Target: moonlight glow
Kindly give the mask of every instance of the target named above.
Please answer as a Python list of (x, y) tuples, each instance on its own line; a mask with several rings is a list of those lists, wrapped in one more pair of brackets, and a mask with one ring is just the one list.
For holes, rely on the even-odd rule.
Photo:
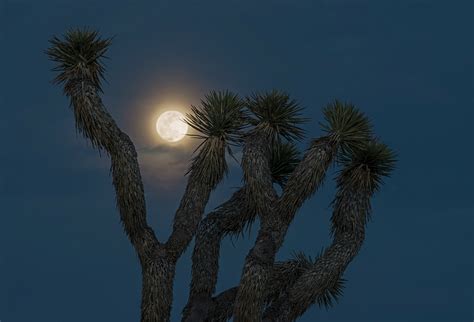
[(156, 129), (159, 135), (165, 140), (169, 142), (176, 142), (182, 139), (186, 134), (188, 129), (188, 125), (184, 122), (184, 118), (183, 114), (177, 111), (166, 111), (160, 115), (156, 123)]

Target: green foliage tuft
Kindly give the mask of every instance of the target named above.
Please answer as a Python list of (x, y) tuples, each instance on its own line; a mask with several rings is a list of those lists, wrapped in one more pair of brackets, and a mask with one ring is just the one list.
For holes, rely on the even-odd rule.
[(316, 301), (316, 302), (320, 307), (324, 307), (328, 309), (334, 305), (334, 303), (335, 305), (341, 296), (342, 296), (345, 285), (346, 280), (342, 278), (339, 278), (334, 281), (332, 285), (326, 288), (321, 294), (317, 296)]
[(289, 176), (294, 170), (299, 163), (301, 159), (300, 153), (295, 145), (289, 142), (284, 143), (280, 142), (273, 147), (272, 151), (272, 155), (270, 161), (270, 168), (272, 176), (273, 182), (278, 184), (283, 188), (285, 186)]
[(274, 90), (262, 94), (256, 93), (246, 98), (246, 103), (247, 107), (253, 116), (248, 118), (248, 122), (259, 130), (266, 132), (274, 140), (278, 140), (282, 137), (289, 141), (300, 140), (304, 137), (304, 130), (299, 126), (308, 120), (301, 116), (302, 109), (295, 100), (290, 99), (289, 95), (280, 91)]
[(73, 80), (85, 80), (89, 81), (100, 90), (101, 88), (101, 81), (104, 77), (104, 66), (100, 59), (106, 58), (104, 55), (111, 43), (111, 39), (101, 39), (96, 31), (74, 29), (67, 31), (62, 40), (55, 36), (50, 41), (51, 47), (45, 51), (50, 59), (59, 64), (52, 70), (59, 72), (53, 82), (58, 84)]
[(341, 161), (343, 167), (338, 177), (338, 185), (344, 187), (351, 187), (372, 193), (378, 190), (383, 182), (383, 177), (389, 177), (391, 173), (395, 168), (396, 161), (396, 155), (388, 146), (375, 140), (367, 142), (357, 150), (355, 150), (349, 155), (342, 156)]
[(245, 126), (245, 120), (244, 103), (237, 95), (228, 91), (212, 91), (202, 100), (199, 107), (191, 106), (191, 113), (186, 114), (185, 120), (188, 125), (201, 133), (188, 135), (205, 140), (194, 151), (200, 149), (198, 155), (193, 158), (192, 164), (187, 173), (192, 172), (200, 180), (204, 182), (209, 182), (212, 187), (216, 185), (228, 171), (225, 156), (226, 146), (229, 153), (231, 154), (230, 145), (234, 145), (240, 142), (242, 135), (242, 131)]
[(228, 91), (210, 91), (201, 102), (201, 106), (191, 106), (191, 113), (187, 113), (185, 119), (186, 123), (193, 128), (202, 134), (189, 134), (191, 136), (203, 139), (207, 139), (213, 137), (219, 138), (229, 144), (234, 144), (239, 142), (242, 134), (241, 132), (245, 125), (245, 121), (244, 102), (238, 96), (238, 95)]
[(208, 185), (214, 189), (215, 187), (223, 178), (227, 174), (228, 170), (227, 164), (225, 158), (225, 144), (223, 140), (214, 137), (205, 140), (200, 146), (201, 147), (198, 153), (193, 158), (190, 166), (186, 174), (191, 173), (193, 177), (200, 182)]
[[(315, 297), (315, 301), (320, 307), (324, 307), (327, 309), (333, 306), (343, 294), (344, 284), (347, 281), (340, 276), (334, 276), (334, 278), (331, 278), (325, 281), (316, 291), (317, 296)], [(294, 253), (291, 262), (293, 262), (294, 267), (297, 267), (301, 274), (310, 272), (317, 264), (321, 262), (324, 255), (324, 250), (321, 250), (319, 254), (314, 258), (305, 254), (301, 252)]]
[(320, 123), (322, 129), (329, 135), (331, 139), (339, 145), (341, 154), (347, 154), (354, 150), (360, 149), (370, 138), (372, 134), (372, 128), (368, 118), (353, 105), (345, 103), (336, 100), (333, 102), (326, 106), (323, 111), (326, 123)]
[(300, 251), (294, 251), (292, 254), (292, 258), (290, 261), (294, 266), (299, 268), (302, 272), (309, 269), (314, 265), (315, 261), (311, 256), (305, 254), (304, 252)]

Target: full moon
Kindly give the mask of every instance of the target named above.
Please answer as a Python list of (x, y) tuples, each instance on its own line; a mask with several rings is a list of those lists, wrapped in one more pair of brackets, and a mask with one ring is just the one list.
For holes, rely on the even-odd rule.
[(185, 123), (183, 114), (177, 111), (166, 111), (160, 115), (156, 123), (156, 129), (159, 135), (165, 140), (169, 142), (176, 142), (182, 139), (186, 134), (189, 126)]

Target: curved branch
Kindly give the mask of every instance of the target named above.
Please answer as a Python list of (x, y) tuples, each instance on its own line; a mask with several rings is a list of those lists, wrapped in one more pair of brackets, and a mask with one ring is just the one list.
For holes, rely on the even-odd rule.
[(186, 249), (194, 236), (205, 209), (207, 203), (209, 199), (212, 189), (209, 185), (198, 180), (191, 174), (184, 194), (175, 215), (172, 233), (165, 245), (167, 253), (173, 261), (177, 261), (178, 259)]
[(137, 154), (131, 139), (119, 129), (115, 122), (105, 109), (102, 103), (97, 85), (85, 79), (72, 79), (67, 82), (65, 92), (70, 97), (75, 116), (77, 128), (86, 138), (90, 139), (95, 148), (106, 150), (111, 159), (111, 172), (116, 194), (116, 200), (123, 226), (125, 231), (136, 251), (142, 265), (142, 321), (166, 321), (169, 317), (172, 288), (169, 283), (163, 283), (163, 278), (171, 278), (175, 270), (167, 265), (163, 265), (164, 261), (157, 263), (157, 256), (162, 248), (151, 227), (147, 224), (144, 191), (137, 159)]
[[(201, 223), (196, 238), (196, 242), (193, 257), (193, 270), (190, 295), (188, 303), (183, 312), (183, 321), (200, 321), (207, 313), (210, 306), (210, 298), (214, 290), (217, 278), (218, 264), (218, 260), (221, 238), (228, 233), (236, 233), (240, 232), (248, 221), (254, 218), (255, 213), (251, 212), (242, 204), (244, 197), (247, 193), (242, 188), (232, 196), (232, 198), (206, 217)], [(274, 286), (276, 282), (288, 284), (288, 276), (284, 276), (277, 281), (273, 280), (270, 284)], [(240, 209), (247, 209), (244, 213)], [(256, 168), (249, 167), (251, 170)]]
[(135, 148), (130, 138), (120, 130), (111, 116), (106, 110), (99, 95), (101, 91), (100, 81), (103, 76), (104, 68), (101, 61), (111, 42), (110, 39), (99, 39), (97, 32), (82, 30), (70, 30), (64, 37), (64, 41), (56, 37), (50, 40), (51, 46), (46, 52), (50, 59), (57, 64), (53, 70), (59, 72), (54, 80), (55, 84), (64, 84), (64, 93), (70, 100), (74, 113), (77, 130), (90, 140), (93, 146), (100, 150), (104, 150), (111, 156), (111, 172), (116, 194), (117, 204), (125, 231), (141, 259), (145, 259), (153, 254), (159, 244), (152, 230), (148, 225), (146, 219), (146, 210), (143, 186)]
[[(198, 234), (193, 259), (193, 280), (191, 288), (190, 301), (185, 309), (184, 318), (189, 318), (190, 303), (194, 303), (198, 321), (208, 315), (212, 317), (212, 312), (209, 312), (210, 304), (209, 298), (213, 291), (217, 277), (219, 248), (224, 228), (231, 223), (235, 225), (239, 223), (239, 229), (244, 222), (241, 220), (225, 220), (233, 218), (232, 215), (227, 216), (217, 212), (211, 214), (202, 221)], [(294, 196), (295, 198), (291, 211), (287, 211), (288, 218), (294, 215), (305, 199), (309, 197), (320, 184), (334, 155), (334, 149), (329, 140), (323, 139), (315, 140), (302, 161), (290, 178), (290, 189), (295, 188), (294, 190), (286, 190), (287, 198)], [(273, 290), (287, 290), (302, 273), (303, 269), (291, 261), (277, 264), (273, 269), (270, 268), (273, 263), (272, 252), (265, 251), (266, 245), (272, 245), (272, 239), (264, 232), (275, 231), (281, 233), (276, 236), (283, 239), (282, 231), (286, 232), (285, 223), (263, 219), (262, 227), (266, 224), (265, 229), (261, 229), (255, 246), (248, 255), (246, 269), (253, 267), (261, 268), (261, 262), (253, 262), (256, 254), (262, 258), (270, 257), (265, 266), (271, 266), (259, 271), (270, 277), (272, 288), (267, 290), (269, 297)], [(301, 180), (302, 176), (316, 178), (313, 189), (303, 191), (296, 183)], [(258, 168), (250, 166), (246, 167), (258, 172)], [(263, 277), (262, 273), (255, 273), (255, 277)], [(263, 299), (267, 296), (252, 294)], [(259, 176), (254, 174), (248, 177), (255, 178)], [(232, 307), (225, 310), (233, 310), (234, 305), (232, 302)], [(206, 257), (206, 261), (198, 260)], [(272, 218), (271, 214), (265, 218)], [(270, 297), (263, 301), (270, 301)], [(243, 195), (243, 190), (238, 192)], [(211, 263), (205, 268), (206, 263)], [(252, 285), (251, 281), (246, 284)], [(291, 222), (287, 219), (286, 223)], [(251, 196), (248, 190), (249, 198)], [(254, 201), (253, 205), (258, 202)]]
[[(280, 290), (273, 291), (273, 304), (265, 311), (265, 318), (271, 321), (277, 317), (277, 321), (294, 321), (306, 311), (314, 302), (327, 307), (332, 305), (342, 293), (343, 283), (342, 277), (345, 270), (358, 253), (363, 243), (365, 236), (365, 228), (370, 209), (370, 198), (373, 192), (353, 186), (341, 185), (334, 202), (334, 211), (332, 217), (333, 242), (317, 259), (313, 264), (306, 260), (300, 260), (303, 264), (304, 270), (292, 270), (288, 277), (291, 282), (280, 286)], [(284, 266), (291, 266), (291, 262), (280, 263), (281, 267), (276, 275), (286, 275)]]
[(85, 80), (74, 80), (69, 83), (70, 88), (67, 94), (71, 97), (71, 101), (74, 111), (77, 127), (98, 149), (105, 149), (111, 157), (111, 172), (116, 194), (117, 204), (125, 231), (140, 257), (148, 260), (159, 244), (151, 227), (146, 222), (146, 209), (143, 185), (135, 148), (130, 138), (120, 130), (108, 112), (104, 108), (96, 87)]
[(305, 312), (311, 304), (316, 302), (326, 306), (331, 305), (342, 292), (342, 282), (341, 277), (345, 269), (357, 254), (363, 242), (365, 235), (365, 226), (369, 218), (371, 208), (370, 199), (381, 186), (383, 177), (387, 177), (395, 167), (396, 160), (393, 152), (384, 144), (377, 141), (368, 141), (349, 156), (344, 156), (341, 160), (344, 167), (339, 173), (337, 180), (338, 191), (333, 202), (332, 231), (334, 238), (333, 244), (329, 247), (310, 269), (303, 273), (289, 291), (289, 320), (294, 320)]
[(176, 261), (186, 249), (194, 236), (203, 214), (211, 192), (224, 177), (228, 170), (225, 155), (226, 149), (233, 141), (243, 125), (242, 103), (235, 94), (228, 92), (221, 93), (211, 92), (202, 103), (202, 108), (192, 107), (194, 114), (188, 115), (189, 125), (207, 134), (205, 135), (196, 135), (205, 139), (199, 147), (199, 153), (194, 158), (189, 170), (190, 174), (186, 190), (175, 215), (172, 233), (165, 246), (172, 259)]
[[(111, 172), (116, 194), (117, 204), (124, 229), (135, 249), (139, 257), (142, 268), (142, 321), (169, 321), (176, 260), (182, 253), (192, 238), (203, 212), (211, 191), (222, 177), (225, 170), (225, 145), (219, 140), (212, 138), (205, 143), (194, 162), (187, 188), (175, 217), (175, 223), (172, 235), (165, 245), (160, 244), (151, 227), (147, 224), (144, 191), (135, 148), (129, 137), (121, 131), (104, 107), (99, 94), (101, 92), (100, 83), (104, 68), (100, 61), (111, 41), (99, 39), (97, 32), (74, 30), (66, 33), (64, 41), (55, 37), (51, 41), (52, 46), (47, 51), (50, 59), (58, 63), (54, 70), (61, 73), (54, 79), (58, 83), (64, 83), (64, 92), (70, 98), (75, 117), (77, 129), (100, 150), (104, 150), (111, 156)], [(220, 165), (220, 171), (209, 172), (208, 158)]]
[[(245, 178), (249, 185), (254, 184), (255, 188), (249, 191), (253, 196), (257, 196), (255, 203), (260, 204), (261, 227), (259, 231), (255, 245), (247, 255), (236, 301), (234, 311), (236, 321), (260, 321), (267, 290), (266, 284), (270, 277), (275, 257), (278, 250), (282, 243), (288, 227), (296, 212), (306, 199), (311, 196), (320, 184), (335, 152), (332, 141), (327, 139), (315, 140), (303, 159), (290, 176), (282, 196), (279, 201), (271, 185), (271, 178), (266, 151), (268, 144), (260, 135), (255, 134), (250, 136), (244, 149), (243, 164)], [(267, 200), (263, 203), (263, 198)]]
[[(265, 321), (292, 321), (301, 315), (314, 303), (321, 305), (330, 306), (338, 297), (342, 293), (343, 283), (342, 275), (349, 264), (357, 254), (363, 242), (365, 234), (365, 225), (369, 216), (370, 208), (370, 199), (374, 192), (378, 190), (384, 176), (388, 176), (394, 167), (395, 161), (393, 153), (384, 145), (376, 142), (369, 144), (350, 158), (346, 157), (341, 160), (345, 167), (338, 176), (338, 192), (333, 203), (332, 230), (334, 237), (333, 243), (314, 263), (309, 259), (303, 256), (298, 256), (293, 260), (277, 264), (272, 267), (272, 273), (265, 286), (264, 297), (264, 301), (268, 306), (263, 317)], [(323, 156), (327, 163), (322, 162), (324, 171), (319, 171), (323, 176), (330, 163), (330, 159), (335, 156), (336, 148), (329, 139), (324, 138), (313, 143), (323, 142), (322, 152), (306, 154), (317, 158)], [(302, 202), (295, 199), (294, 212)], [(260, 276), (269, 277), (266, 272), (259, 271)], [(313, 159), (307, 166), (317, 166)], [(313, 170), (314, 178), (318, 178), (318, 171)], [(296, 168), (295, 173), (305, 170)], [(291, 217), (287, 217), (287, 223), (291, 222)], [(260, 320), (260, 316), (256, 316), (256, 320)], [(303, 197), (309, 194), (307, 190)], [(289, 212), (284, 214), (295, 215)]]
[(326, 173), (336, 156), (337, 150), (337, 144), (329, 137), (321, 137), (312, 141), (309, 148), (306, 151), (303, 158), (291, 174), (280, 198), (277, 205), (277, 211), (280, 215), (282, 219), (282, 224), (277, 234), (276, 246), (278, 250), (283, 243), (287, 231), (297, 212), (301, 207), (318, 189), (323, 183)]
[[(372, 143), (360, 150), (370, 131), (367, 119), (352, 106), (344, 106), (337, 102), (325, 111), (328, 136), (313, 141), (304, 158), (291, 175), (280, 200), (273, 188), (269, 164), (272, 130), (267, 126), (258, 126), (246, 136), (242, 164), (246, 186), (235, 194), (229, 201), (202, 222), (193, 256), (193, 283), (190, 296), (191, 318), (198, 320), (224, 321), (234, 313), (236, 321), (261, 321), (264, 304), (270, 304), (265, 318), (284, 321), (297, 319), (313, 303), (328, 305), (341, 293), (341, 276), (360, 248), (364, 239), (366, 218), (370, 208), (370, 197), (381, 182), (381, 177), (389, 174), (395, 161), (391, 152), (384, 144)], [(171, 308), (173, 282), (176, 263), (194, 236), (211, 193), (227, 171), (225, 159), (226, 138), (232, 140), (232, 131), (239, 131), (242, 125), (240, 118), (234, 120), (234, 113), (222, 120), (223, 105), (232, 104), (231, 109), (240, 115), (242, 105), (235, 95), (226, 94), (209, 96), (204, 108), (194, 120), (195, 125), (209, 131), (208, 135), (192, 165), (186, 190), (176, 213), (172, 233), (165, 245), (161, 244), (147, 223), (144, 191), (135, 148), (129, 137), (121, 131), (104, 107), (100, 97), (100, 82), (104, 69), (100, 62), (111, 40), (102, 40), (93, 32), (76, 30), (67, 33), (64, 41), (54, 38), (47, 54), (59, 65), (54, 69), (60, 72), (55, 81), (64, 84), (64, 92), (71, 100), (77, 128), (95, 147), (108, 153), (111, 159), (111, 173), (121, 220), (125, 231), (140, 259), (143, 279), (142, 304), (142, 322), (168, 321)], [(309, 267), (289, 266), (290, 278), (273, 266), (275, 255), (281, 246), (289, 226), (299, 208), (320, 186), (330, 165), (340, 149), (345, 155), (340, 159), (348, 166), (338, 180), (339, 191), (335, 201), (333, 220), (334, 243)], [(256, 242), (247, 255), (239, 288), (231, 289), (214, 298), (210, 297), (216, 285), (220, 241), (224, 233), (240, 231), (256, 212), (260, 215), (261, 223)], [(219, 124), (218, 132), (208, 116), (215, 117)], [(347, 152), (353, 153), (353, 160), (349, 160)], [(210, 260), (206, 264), (202, 258)]]
[(200, 223), (196, 238), (192, 259), (192, 276), (190, 292), (188, 302), (183, 311), (183, 321), (203, 321), (210, 306), (211, 298), (216, 286), (219, 264), (219, 254), (221, 242), (224, 235), (231, 233), (240, 233), (244, 228), (246, 223), (253, 220), (256, 214), (248, 209), (246, 201), (246, 193), (245, 188), (241, 188), (233, 194), (231, 198), (206, 216)]
[(365, 237), (365, 226), (370, 208), (370, 200), (371, 194), (363, 191), (352, 189), (339, 190), (336, 200), (334, 212), (332, 218), (334, 238), (332, 245), (325, 250), (312, 267), (303, 273), (289, 290), (288, 306), (289, 304), (288, 319), (291, 321), (295, 320), (305, 312), (312, 304), (317, 303), (321, 305), (330, 306), (342, 292), (342, 275), (349, 264), (359, 252)]
[(253, 131), (245, 138), (245, 145), (243, 150), (242, 167), (247, 188), (248, 198), (251, 207), (255, 207), (260, 219), (260, 227), (254, 247), (249, 252), (246, 258), (234, 307), (234, 321), (260, 321), (265, 295), (265, 289), (270, 270), (273, 264), (275, 255), (275, 239), (274, 232), (279, 224), (278, 214), (274, 212), (274, 205), (279, 198), (273, 187), (271, 172), (269, 164), (271, 155), (271, 138), (262, 131)]
[[(282, 245), (288, 229), (296, 214), (306, 200), (312, 196), (322, 184), (329, 166), (333, 162), (336, 155), (338, 146), (334, 140), (330, 137), (322, 137), (312, 141), (310, 148), (306, 151), (304, 156), (290, 176), (276, 207), (276, 212), (279, 216), (279, 220), (278, 225), (274, 226), (273, 233), (275, 237), (275, 245), (272, 256), (274, 257)], [(267, 321), (270, 319), (277, 319), (274, 321), (284, 321), (284, 312), (288, 312), (284, 305), (287, 301), (287, 289), (296, 279), (302, 272), (302, 268), (297, 265), (292, 261), (274, 266), (271, 281), (267, 286), (267, 300), (271, 299), (273, 294), (274, 301), (267, 311), (264, 317)], [(265, 274), (270, 274), (272, 268), (267, 267)]]

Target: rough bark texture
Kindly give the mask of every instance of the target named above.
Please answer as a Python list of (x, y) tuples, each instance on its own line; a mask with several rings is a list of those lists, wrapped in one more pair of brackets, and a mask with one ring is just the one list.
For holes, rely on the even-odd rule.
[[(110, 156), (112, 181), (115, 189), (117, 206), (125, 232), (138, 255), (142, 270), (141, 322), (165, 322), (170, 320), (176, 264), (196, 234), (196, 239), (192, 259), (192, 278), (188, 301), (183, 311), (182, 322), (223, 322), (233, 317), (236, 322), (281, 321), (295, 321), (312, 305), (331, 306), (342, 293), (344, 271), (359, 251), (364, 240), (366, 223), (370, 212), (370, 199), (381, 183), (381, 177), (389, 175), (394, 166), (393, 154), (386, 146), (377, 142), (368, 144), (369, 124), (365, 117), (351, 105), (345, 105), (337, 101), (324, 111), (328, 124), (322, 126), (327, 135), (312, 141), (302, 160), (285, 175), (281, 170), (289, 168), (282, 165), (276, 181), (271, 168), (271, 159), (281, 138), (299, 138), (303, 135), (297, 124), (303, 119), (298, 116), (300, 108), (287, 96), (274, 91), (267, 95), (257, 95), (247, 101), (248, 107), (255, 115), (254, 119), (242, 117), (242, 100), (232, 93), (211, 93), (202, 104), (202, 109), (192, 106), (191, 126), (203, 134), (194, 136), (204, 139), (192, 161), (185, 190), (175, 216), (171, 235), (165, 243), (160, 242), (147, 222), (144, 192), (136, 150), (131, 140), (117, 125), (102, 103), (100, 81), (104, 69), (100, 61), (111, 41), (99, 39), (96, 32), (72, 31), (62, 40), (53, 37), (51, 48), (47, 52), (51, 59), (59, 65), (54, 69), (60, 72), (54, 81), (64, 84), (64, 91), (71, 101), (77, 128), (98, 150), (105, 151)], [(337, 178), (338, 190), (333, 203), (332, 228), (333, 242), (315, 261), (301, 254), (288, 261), (275, 263), (275, 256), (282, 245), (289, 227), (300, 208), (320, 187), (329, 167), (337, 161), (344, 166)], [(240, 234), (257, 216), (261, 220), (255, 243), (246, 256), (239, 285), (215, 295), (219, 266), (220, 241), (228, 234)], [(243, 144), (242, 168), (244, 184), (232, 197), (202, 219), (203, 214), (211, 194), (228, 171), (225, 156), (230, 144)], [(285, 183), (281, 196), (276, 193), (273, 184), (279, 181)], [(254, 127), (243, 133), (244, 120)]]
[(185, 192), (186, 198), (182, 198), (180, 205), (176, 213), (172, 233), (165, 245), (166, 251), (175, 262), (180, 257), (187, 247), (192, 239), (203, 214), (205, 206), (209, 198), (211, 191), (211, 187), (191, 177)]
[(313, 264), (307, 266), (304, 270), (295, 273), (299, 275), (295, 281), (291, 281), (291, 285), (287, 285), (273, 304), (265, 313), (265, 317), (270, 321), (294, 321), (300, 316), (312, 305), (316, 303), (328, 306), (335, 301), (342, 291), (342, 275), (349, 264), (357, 254), (361, 247), (365, 236), (365, 226), (370, 208), (370, 194), (353, 187), (348, 187), (339, 191), (336, 200), (332, 220), (333, 242)]
[[(223, 170), (214, 178), (207, 180), (197, 176), (191, 171), (186, 189), (176, 214), (172, 233), (169, 239), (164, 245), (157, 240), (152, 228), (147, 225), (144, 193), (136, 151), (132, 142), (128, 136), (118, 128), (115, 122), (105, 109), (102, 103), (97, 86), (85, 80), (80, 79), (68, 81), (66, 94), (70, 96), (78, 128), (97, 148), (106, 150), (111, 157), (111, 171), (117, 199), (117, 204), (125, 231), (138, 254), (142, 268), (142, 290), (141, 321), (168, 321), (170, 316), (176, 262), (189, 244), (193, 237), (200, 221), (211, 192), (223, 175)], [(225, 145), (221, 145), (219, 155), (225, 158)]]
[(164, 317), (163, 321), (169, 316), (170, 296), (172, 289), (170, 268), (161, 261), (156, 259), (163, 256), (158, 255), (162, 246), (158, 241), (153, 231), (148, 225), (146, 219), (146, 209), (143, 186), (135, 148), (128, 136), (119, 129), (114, 121), (104, 108), (96, 86), (83, 79), (69, 81), (66, 94), (70, 95), (78, 129), (98, 148), (106, 150), (111, 158), (111, 172), (116, 194), (117, 204), (124, 229), (136, 251), (142, 265), (142, 321), (161, 321), (156, 317)]
[[(273, 267), (267, 286), (267, 292), (263, 302), (267, 307), (264, 312), (262, 320), (266, 322), (275, 321), (283, 322), (294, 321), (303, 314), (309, 307), (315, 303), (326, 306), (330, 306), (342, 292), (342, 277), (345, 270), (361, 248), (365, 234), (365, 226), (370, 208), (369, 200), (370, 194), (352, 190), (345, 190), (344, 193), (339, 191), (332, 219), (334, 236), (333, 243), (313, 262), (303, 258), (277, 263)], [(234, 304), (229, 296), (229, 301), (224, 304), (230, 307), (222, 311), (229, 311)], [(235, 287), (226, 292), (235, 292)], [(212, 317), (212, 311), (208, 314)]]
[(240, 234), (248, 222), (253, 221), (255, 217), (255, 212), (248, 206), (247, 199), (247, 193), (244, 188), (241, 188), (233, 194), (231, 198), (205, 217), (201, 222), (196, 236), (196, 240), (192, 258), (192, 278), (188, 303), (183, 311), (183, 321), (203, 321), (208, 315), (213, 302), (211, 300), (217, 281), (219, 266), (219, 255), (222, 238), (226, 235), (231, 234)]
[[(249, 253), (246, 259), (234, 309), (235, 321), (261, 321), (267, 286), (276, 254), (282, 243), (288, 227), (297, 211), (308, 197), (312, 195), (322, 181), (335, 152), (329, 139), (322, 142), (315, 142), (289, 179), (281, 198), (279, 200), (273, 189), (268, 166), (268, 141), (253, 138), (246, 147), (248, 152), (248, 166), (243, 161), (244, 177), (251, 182), (258, 180), (254, 185), (259, 187), (254, 189), (253, 194), (260, 196), (268, 196), (265, 201), (261, 201), (260, 213), (261, 225), (255, 245)], [(246, 156), (244, 148), (244, 161)], [(302, 182), (305, 178), (307, 182)]]
[(270, 166), (270, 138), (262, 132), (254, 131), (247, 136), (243, 152), (242, 166), (244, 173), (244, 178), (247, 188), (248, 198), (260, 217), (260, 227), (255, 245), (249, 252), (246, 258), (234, 308), (234, 321), (259, 321), (264, 303), (266, 285), (275, 255), (275, 237), (273, 233), (278, 223), (278, 214), (274, 212), (274, 206), (278, 197), (273, 187)]

